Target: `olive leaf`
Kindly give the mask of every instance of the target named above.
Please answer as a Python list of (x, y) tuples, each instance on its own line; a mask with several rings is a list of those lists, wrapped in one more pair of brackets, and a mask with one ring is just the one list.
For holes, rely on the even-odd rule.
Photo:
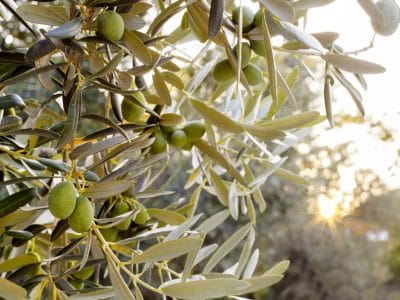
[(224, 8), (224, 4), (225, 6), (224, 0), (212, 0), (211, 2), (209, 18), (208, 27), (208, 37), (209, 39), (213, 39), (218, 33), (221, 30), (223, 18)]

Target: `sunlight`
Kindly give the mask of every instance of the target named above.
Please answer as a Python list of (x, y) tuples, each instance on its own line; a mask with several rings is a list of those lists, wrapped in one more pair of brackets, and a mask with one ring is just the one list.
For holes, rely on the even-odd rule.
[(321, 216), (325, 219), (332, 219), (336, 214), (336, 203), (328, 198), (322, 197), (319, 200), (319, 212)]

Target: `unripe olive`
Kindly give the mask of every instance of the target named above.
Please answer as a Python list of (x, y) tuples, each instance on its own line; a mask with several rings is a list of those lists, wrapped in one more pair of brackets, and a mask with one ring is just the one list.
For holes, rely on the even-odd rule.
[(134, 220), (135, 223), (139, 225), (143, 225), (147, 223), (147, 222), (150, 218), (145, 207), (140, 203), (137, 203), (139, 210), (139, 211)]
[(167, 134), (171, 134), (175, 129), (175, 127), (173, 126), (161, 126), (161, 129), (163, 133)]
[(57, 218), (64, 219), (68, 218), (73, 212), (76, 204), (77, 192), (73, 184), (69, 182), (61, 182), (55, 186), (50, 190), (48, 202), (49, 209), (53, 216)]
[[(254, 18), (254, 14), (253, 10), (250, 7), (244, 6), (242, 8), (242, 27), (244, 31), (246, 31), (250, 29), (252, 25)], [(240, 7), (235, 7), (232, 13), (232, 20), (235, 24), (239, 24), (240, 11)]]
[(174, 131), (173, 131), (171, 135), (170, 136), (170, 144), (176, 147), (180, 148), (184, 146), (187, 143), (188, 139), (186, 133), (182, 130), (178, 129)]
[(265, 57), (266, 56), (266, 52), (263, 40), (250, 40), (250, 46), (251, 48), (257, 55)]
[(100, 229), (100, 231), (106, 241), (110, 242), (114, 242), (117, 241), (118, 237), (118, 230), (115, 228), (102, 228), (104, 229)]
[(76, 205), (74, 210), (72, 214), (68, 218), (68, 222), (71, 228), (75, 231), (79, 233), (83, 233), (88, 231), (92, 225), (94, 216), (93, 213), (93, 208), (91, 203), (88, 198), (80, 196), (76, 200)]
[[(122, 102), (122, 107), (121, 105), (123, 118), (127, 121), (132, 123), (138, 121), (142, 116), (145, 112), (145, 108), (135, 103), (129, 99), (128, 98), (124, 98)], [(144, 101), (144, 97), (142, 93), (140, 92), (136, 92), (135, 95), (135, 99), (142, 103), (143, 105)]]
[[(128, 204), (124, 202), (119, 202), (115, 204), (112, 210), (111, 215), (112, 217), (116, 217), (129, 211), (130, 211), (130, 208)], [(131, 219), (132, 218), (128, 217), (114, 227), (118, 229), (119, 230), (124, 231), (128, 229), (131, 223)]]
[(154, 136), (155, 139), (152, 145), (151, 146), (151, 153), (155, 154), (165, 152), (167, 148), (167, 143), (162, 133), (160, 132), (156, 132)]
[(84, 281), (90, 278), (93, 274), (95, 270), (95, 267), (93, 266), (88, 266), (90, 267), (86, 267), (81, 270), (77, 272), (73, 273), (73, 277), (79, 280)]
[(258, 10), (254, 17), (253, 23), (254, 27), (257, 27), (262, 25), (262, 17), (263, 13), (262, 10)]
[(235, 73), (231, 66), (230, 62), (227, 60), (223, 60), (221, 61), (215, 65), (213, 72), (213, 76), (216, 81), (220, 82), (224, 82), (233, 81), (235, 77)]
[(191, 151), (192, 147), (193, 149), (193, 144), (189, 139), (186, 144), (182, 147), (182, 149), (187, 151)]
[[(241, 58), (241, 66), (242, 68), (248, 65), (249, 62), (251, 57), (251, 51), (250, 47), (248, 43), (242, 43), (241, 52), (242, 53)], [(234, 49), (235, 56), (238, 58), (239, 45), (237, 44)]]
[(379, 0), (376, 4), (379, 8), (384, 18), (384, 26), (381, 26), (375, 23), (371, 23), (376, 33), (386, 36), (393, 34), (397, 29), (399, 24), (400, 18), (400, 13), (399, 8), (395, 0)]
[(117, 13), (112, 11), (108, 11), (103, 13), (98, 17), (97, 22), (97, 30), (100, 35), (107, 39), (112, 41), (117, 42), (122, 38), (124, 31), (124, 21), (122, 17)]
[(253, 64), (250, 64), (243, 69), (243, 73), (245, 74), (247, 81), (250, 86), (254, 86), (260, 84), (262, 81), (263, 76), (261, 71), (257, 66)]
[(188, 139), (191, 141), (198, 140), (202, 138), (206, 131), (206, 129), (204, 123), (200, 121), (190, 121), (192, 122), (188, 122), (184, 127), (183, 130), (186, 134)]

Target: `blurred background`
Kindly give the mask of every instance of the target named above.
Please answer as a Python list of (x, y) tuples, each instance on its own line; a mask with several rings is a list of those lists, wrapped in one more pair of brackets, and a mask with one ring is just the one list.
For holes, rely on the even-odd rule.
[[(281, 259), (289, 259), (291, 264), (285, 279), (267, 291), (254, 295), (255, 299), (400, 299), (400, 170), (399, 161), (400, 139), (400, 105), (398, 87), (400, 80), (400, 31), (389, 37), (375, 36), (373, 49), (359, 53), (358, 57), (370, 60), (386, 66), (387, 72), (382, 75), (367, 76), (368, 89), (363, 92), (366, 117), (362, 118), (350, 97), (342, 88), (335, 89), (333, 106), (335, 127), (331, 128), (327, 122), (317, 125), (306, 139), (285, 154), (290, 159), (284, 164), (286, 168), (304, 176), (311, 184), (307, 187), (298, 186), (272, 175), (262, 190), (268, 204), (267, 212), (257, 216), (257, 231), (256, 248), (260, 249), (259, 273), (263, 271)], [(348, 51), (354, 51), (368, 46), (374, 34), (368, 18), (354, 0), (337, 0), (328, 6), (310, 10), (305, 28), (308, 32), (335, 31), (341, 35), (336, 43)], [(313, 109), (324, 113), (323, 98), (323, 65), (320, 60), (304, 58), (313, 76), (303, 68), (294, 92), (298, 100), (299, 110)], [(1, 51), (25, 47), (31, 43), (30, 36), (18, 23), (5, 21), (2, 17), (0, 36)], [(175, 171), (190, 168), (190, 158), (176, 154), (164, 179), (173, 177), (170, 190), (176, 190), (175, 199), (190, 195), (191, 191), (182, 189), (189, 174)], [(47, 95), (34, 79), (21, 85), (12, 88), (24, 98), (45, 99)], [(99, 111), (104, 100), (102, 95), (90, 90), (85, 93), (86, 111)], [(223, 209), (213, 195), (204, 194), (199, 211), (214, 212)], [(210, 238), (219, 241), (225, 240), (239, 225), (232, 221), (214, 232)], [(286, 75), (296, 62), (278, 54), (279, 69)], [(181, 48), (193, 57), (197, 54), (186, 50), (193, 49), (196, 42), (189, 41)], [(237, 257), (232, 256), (224, 260), (227, 269)], [(82, 132), (90, 129), (90, 124), (80, 124)], [(245, 4), (256, 5), (251, 1), (241, 1)], [(158, 200), (164, 202), (171, 199), (166, 198)]]

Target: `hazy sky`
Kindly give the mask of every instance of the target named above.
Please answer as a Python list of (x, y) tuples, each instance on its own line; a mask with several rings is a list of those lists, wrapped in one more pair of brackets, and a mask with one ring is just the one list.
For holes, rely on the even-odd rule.
[[(383, 74), (366, 76), (369, 88), (367, 92), (363, 92), (367, 120), (382, 121), (385, 126), (394, 132), (395, 142), (382, 142), (371, 136), (368, 132), (368, 126), (350, 124), (341, 129), (327, 130), (318, 131), (320, 135), (318, 141), (323, 144), (332, 146), (337, 142), (354, 141), (358, 154), (351, 159), (359, 167), (371, 168), (377, 174), (392, 188), (400, 188), (400, 169), (391, 168), (398, 158), (398, 152), (400, 148), (400, 101), (399, 97), (400, 73), (400, 29), (390, 37), (376, 36), (375, 47), (366, 52), (360, 53), (358, 57), (376, 62), (386, 67), (387, 71)], [(337, 42), (347, 51), (358, 49), (367, 46), (373, 34), (369, 19), (359, 6), (356, 0), (338, 0), (327, 6), (311, 10), (310, 9), (307, 28), (307, 32), (328, 31), (335, 31), (339, 33), (340, 37)], [(336, 90), (335, 97), (338, 102), (335, 106), (337, 113), (345, 107), (345, 112), (355, 111), (355, 107), (347, 94), (342, 90)], [(347, 171), (352, 174), (352, 169)], [(347, 173), (347, 177), (352, 178)]]

